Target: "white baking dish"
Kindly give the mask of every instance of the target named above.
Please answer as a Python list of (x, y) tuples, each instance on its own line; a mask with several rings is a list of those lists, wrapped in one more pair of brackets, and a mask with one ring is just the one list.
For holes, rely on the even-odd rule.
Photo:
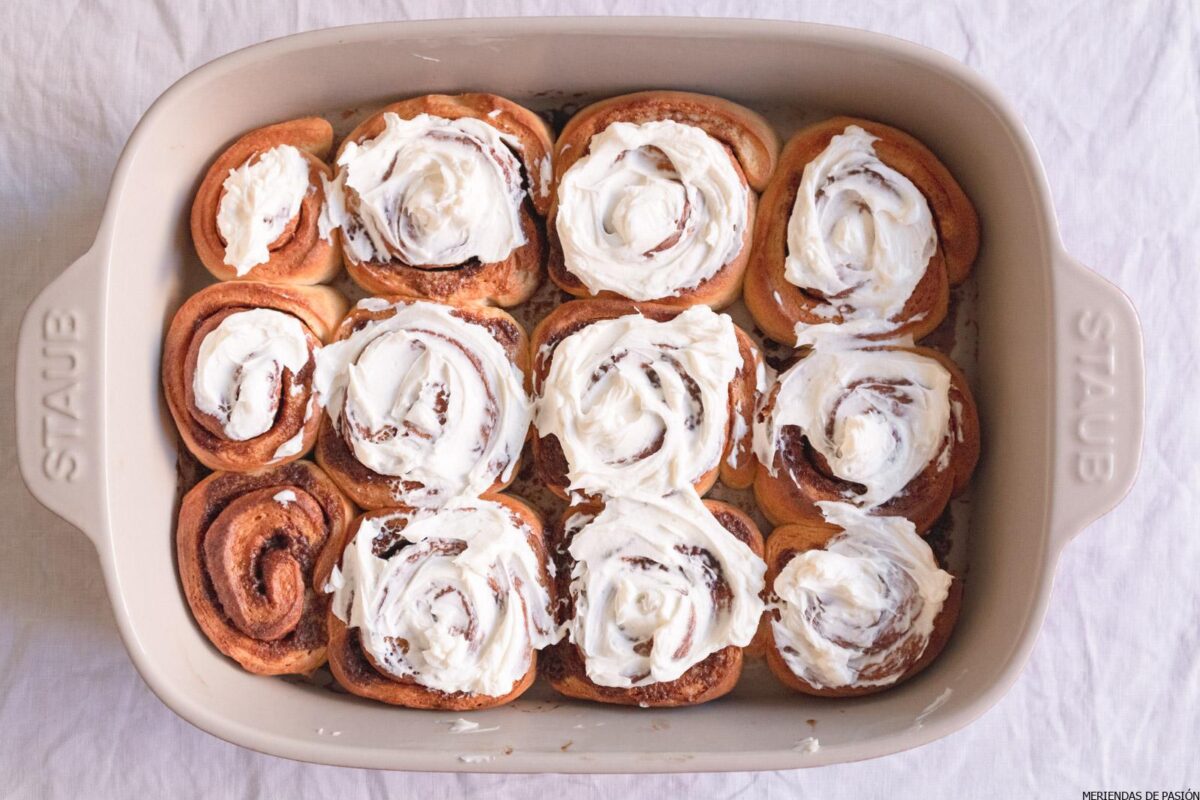
[[(828, 27), (778, 22), (664, 19), (526, 19), (385, 24), (326, 30), (261, 44), (219, 59), (180, 80), (147, 111), (120, 159), (95, 245), (40, 295), (24, 318), (19, 343), (17, 393), (20, 465), (35, 496), (88, 535), (98, 550), (117, 621), (133, 661), (154, 692), (182, 717), (217, 736), (264, 752), (330, 764), (407, 769), (506, 771), (667, 771), (776, 769), (864, 759), (927, 743), (968, 723), (997, 701), (1022, 669), (1044, 615), (1056, 561), (1069, 538), (1123, 497), (1136, 473), (1141, 441), (1143, 368), (1138, 320), (1126, 296), (1063, 252), (1038, 155), (1007, 103), (974, 73), (940, 54), (881, 36)], [(201, 280), (186, 226), (193, 191), (213, 154), (245, 129), (318, 110), (352, 108), (431, 91), (487, 90), (542, 107), (565, 100), (668, 86), (713, 93), (778, 113), (816, 108), (880, 119), (913, 132), (946, 162), (978, 206), (986, 235), (978, 265), (978, 397), (985, 439), (983, 460), (974, 481), (968, 590), (958, 630), (943, 655), (919, 678), (879, 696), (834, 702), (791, 695), (753, 667), (730, 697), (697, 709), (644, 711), (563, 702), (541, 686), (511, 706), (472, 715), (487, 733), (450, 734), (451, 715), (384, 707), (305, 684), (250, 676), (212, 648), (192, 622), (177, 581), (171, 542), (176, 481), (174, 434), (160, 400), (158, 369), (161, 337), (175, 307)], [(820, 740), (816, 753), (794, 748), (809, 735)]]

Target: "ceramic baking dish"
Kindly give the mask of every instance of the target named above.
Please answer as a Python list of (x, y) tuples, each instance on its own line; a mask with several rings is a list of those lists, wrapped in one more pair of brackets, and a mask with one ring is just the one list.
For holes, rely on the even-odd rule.
[[(864, 759), (925, 744), (969, 723), (997, 701), (1017, 677), (1041, 625), (1057, 560), (1066, 542), (1125, 495), (1136, 474), (1142, 433), (1143, 364), (1138, 320), (1126, 296), (1063, 251), (1043, 171), (1030, 139), (1004, 99), (978, 76), (946, 56), (904, 42), (851, 30), (784, 22), (627, 18), (483, 20), (384, 24), (325, 30), (268, 42), (222, 57), (178, 81), (146, 113), (121, 156), (94, 246), (44, 291), (27, 312), (20, 333), (17, 378), (20, 467), (30, 489), (43, 503), (86, 533), (97, 549), (121, 635), (139, 672), (164, 703), (195, 725), (229, 741), (268, 753), (328, 764), (427, 770), (614, 772), (778, 769)], [(689, 89), (721, 95), (761, 109), (820, 109), (875, 118), (908, 129), (941, 156), (975, 200), (986, 236), (979, 263), (977, 392), (985, 440), (971, 507), (968, 593), (956, 634), (941, 657), (921, 677), (875, 697), (830, 702), (788, 694), (754, 666), (730, 697), (693, 710), (645, 711), (562, 702), (541, 686), (510, 706), (472, 715), (485, 732), (451, 734), (452, 715), (385, 707), (302, 683), (251, 677), (215, 651), (194, 625), (176, 579), (172, 530), (177, 478), (174, 431), (160, 399), (158, 372), (161, 336), (178, 302), (202, 281), (186, 227), (191, 196), (212, 155), (247, 128), (320, 110), (350, 109), (431, 91), (491, 90), (538, 107), (650, 87)], [(810, 735), (820, 741), (818, 751), (796, 745)]]

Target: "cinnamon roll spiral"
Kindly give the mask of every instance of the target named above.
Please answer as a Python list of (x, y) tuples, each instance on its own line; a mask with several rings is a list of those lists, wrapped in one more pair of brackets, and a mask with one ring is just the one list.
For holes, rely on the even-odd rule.
[(884, 347), (855, 350), (817, 348), (780, 376), (760, 406), (754, 427), (755, 449), (759, 464), (754, 486), (760, 508), (772, 522), (822, 522), (821, 501), (845, 502), (881, 516), (901, 516), (911, 520), (919, 532), (928, 529), (944, 510), (950, 498), (965, 489), (979, 455), (979, 429), (976, 408), (965, 378), (948, 357), (927, 348)]
[(581, 110), (564, 128), (556, 149), (554, 204), (550, 213), (551, 279), (575, 297), (596, 296), (660, 302), (678, 307), (700, 303), (720, 307), (732, 301), (739, 290), (750, 247), (758, 189), (762, 189), (773, 167), (778, 143), (769, 125), (757, 113), (718, 98), (681, 92), (651, 91), (611, 98)]
[(669, 497), (641, 500), (618, 497), (607, 500), (603, 506), (583, 506), (568, 510), (555, 539), (560, 622), (565, 626), (566, 638), (543, 655), (543, 673), (562, 694), (605, 702), (649, 706), (674, 706), (704, 702), (729, 692), (741, 672), (742, 649), (755, 635), (763, 610), (762, 538), (748, 517), (724, 503), (702, 500), (687, 489)]
[(939, 566), (928, 544), (918, 536), (912, 524), (903, 518), (870, 516), (846, 503), (820, 503), (829, 523), (788, 525), (775, 530), (768, 539), (768, 665), (783, 683), (805, 693), (830, 696), (853, 696), (881, 691), (917, 673), (938, 655), (948, 639), (961, 606), (962, 584)]
[(328, 542), (340, 538), (352, 516), (352, 506), (333, 483), (312, 462), (300, 461), (254, 473), (216, 472), (197, 484), (182, 500), (176, 535), (179, 576), (195, 620), (216, 647), (248, 671), (259, 674), (310, 673), (325, 662), (327, 637), (324, 618), (328, 600), (313, 586), (314, 568)]
[(500, 310), (486, 307), (456, 307), (396, 297), (361, 300), (340, 325), (335, 341), (321, 350), (315, 377), (316, 389), (327, 411), (322, 421), (316, 459), (361, 507), (374, 508), (397, 506), (435, 508), (506, 486), (513, 476), (529, 427), (531, 410), (524, 379), (528, 360), (526, 337), (517, 322)]
[(641, 494), (660, 496), (693, 485), (701, 494), (713, 485), (720, 468), (740, 475), (744, 467), (724, 456), (747, 442), (761, 361), (755, 345), (726, 317), (703, 306), (682, 310), (662, 306), (598, 300), (565, 303), (545, 318), (534, 333), (535, 428), (534, 455), (537, 471), (551, 490), (562, 498)]
[(341, 146), (336, 160), (337, 176), (327, 187), (331, 201), (321, 229), (340, 228), (349, 275), (366, 290), (379, 294), (400, 294), (446, 302), (477, 302), (508, 306), (525, 301), (537, 287), (545, 248), (538, 218), (546, 214), (550, 199), (550, 130), (534, 113), (493, 94), (466, 94), (457, 96), (429, 95), (391, 104), (359, 125)]
[(294, 460), (305, 454), (315, 442), (321, 414), (311, 389), (316, 357), (347, 307), (344, 298), (332, 288), (232, 282), (212, 285), (191, 296), (175, 314), (165, 340), (161, 377), (168, 406), (184, 443), (199, 460), (211, 469), (245, 471)]
[(769, 338), (796, 345), (810, 342), (810, 328), (835, 328), (852, 335), (875, 340), (910, 334), (917, 339), (933, 331), (947, 314), (949, 288), (965, 280), (979, 248), (979, 222), (972, 204), (944, 165), (924, 145), (900, 130), (866, 120), (838, 117), (799, 131), (785, 147), (778, 170), (763, 195), (744, 295), (748, 309)]
[(332, 147), (333, 129), (324, 119), (312, 117), (273, 124), (250, 132), (238, 139), (216, 159), (205, 175), (192, 206), (190, 223), (195, 250), (207, 269), (220, 280), (252, 280), (279, 283), (312, 284), (329, 281), (342, 265), (337, 233), (319, 225), (326, 201), (323, 181), (333, 176), (324, 160)]
[(536, 673), (537, 651), (560, 638), (553, 617), (553, 591), (540, 519), (526, 504), (501, 495), (492, 495), (436, 511), (385, 509), (369, 512), (358, 518), (326, 570), (332, 601), (328, 617), (331, 668), (339, 683), (355, 694), (398, 705), (457, 710), (496, 706), (514, 699), (530, 686)]

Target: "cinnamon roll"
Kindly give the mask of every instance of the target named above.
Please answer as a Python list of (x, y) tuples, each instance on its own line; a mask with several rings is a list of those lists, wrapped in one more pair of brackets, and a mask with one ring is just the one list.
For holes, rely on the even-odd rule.
[(675, 91), (648, 91), (608, 99), (581, 110), (565, 127), (556, 145), (554, 203), (549, 214), (550, 278), (564, 290), (577, 297), (599, 296), (684, 306), (702, 303), (719, 309), (737, 297), (750, 251), (757, 198), (773, 169), (779, 141), (765, 119), (743, 107), (715, 97)]
[(337, 233), (318, 224), (326, 202), (323, 181), (333, 176), (323, 160), (331, 150), (333, 134), (331, 125), (323, 119), (311, 117), (273, 124), (244, 134), (219, 156), (208, 170), (193, 201), (190, 222), (194, 246), (205, 267), (220, 280), (251, 280), (278, 283), (315, 284), (331, 279), (342, 265)]
[(669, 497), (640, 500), (619, 497), (607, 500), (603, 506), (586, 505), (568, 510), (553, 539), (559, 599), (558, 617), (565, 630), (565, 639), (543, 653), (542, 672), (556, 690), (567, 696), (617, 704), (663, 707), (697, 704), (720, 697), (732, 689), (742, 671), (742, 650), (754, 637), (763, 613), (764, 564), (762, 538), (750, 518), (720, 501), (703, 501), (688, 489)]
[(729, 317), (702, 306), (684, 309), (614, 300), (574, 301), (560, 306), (543, 320), (533, 334), (536, 437), (532, 451), (538, 475), (551, 491), (563, 499), (636, 494), (664, 495), (692, 486), (702, 494), (712, 486), (719, 472), (741, 486), (750, 483), (750, 459), (739, 461), (735, 454), (747, 450), (757, 387), (762, 374), (761, 357), (747, 335), (734, 326)]
[(313, 584), (315, 566), (328, 542), (340, 539), (354, 512), (348, 500), (315, 464), (300, 461), (254, 473), (214, 472), (185, 495), (180, 510), (176, 535), (179, 577), (196, 623), (215, 646), (250, 672), (260, 674), (310, 673), (326, 661), (326, 598)]
[(891, 346), (865, 349), (817, 348), (780, 376), (759, 407), (754, 428), (754, 446), (759, 462), (754, 487), (760, 509), (773, 523), (822, 521), (821, 501), (845, 502), (880, 516), (902, 516), (913, 522), (919, 532), (928, 529), (943, 511), (951, 497), (964, 491), (979, 455), (980, 437), (976, 407), (965, 378), (950, 358), (928, 348)]
[(920, 142), (896, 128), (861, 119), (839, 117), (802, 129), (785, 145), (779, 167), (762, 197), (755, 236), (755, 248), (746, 277), (744, 300), (755, 321), (769, 337), (783, 343), (804, 344), (811, 326), (836, 327), (852, 335), (875, 340), (909, 334), (917, 339), (933, 331), (946, 315), (950, 287), (966, 279), (979, 247), (979, 221), (971, 202), (945, 166)]
[(185, 446), (207, 467), (219, 470), (248, 471), (301, 458), (315, 443), (321, 414), (312, 390), (315, 359), (347, 307), (345, 299), (333, 289), (321, 286), (293, 286), (246, 282), (212, 284), (189, 298), (174, 316), (164, 344), (162, 379), (167, 403)]
[(373, 294), (400, 294), (446, 302), (475, 302), (511, 307), (526, 300), (539, 284), (545, 247), (539, 221), (550, 205), (550, 130), (537, 115), (501, 97), (488, 94), (465, 94), (456, 96), (428, 95), (390, 104), (355, 128), (338, 150), (336, 179), (327, 186), (331, 202), (321, 229), (340, 227), (347, 270), (356, 283)]
[(560, 638), (553, 616), (553, 588), (540, 518), (523, 502), (501, 495), (490, 495), (435, 511), (380, 509), (360, 516), (322, 571), (333, 599), (328, 615), (330, 668), (338, 682), (354, 694), (397, 705), (448, 710), (463, 710), (497, 706), (515, 699), (531, 685), (536, 674), (537, 651)]
[(962, 603), (962, 582), (940, 568), (928, 544), (918, 536), (912, 524), (903, 518), (871, 516), (845, 503), (822, 503), (828, 523), (807, 522), (779, 527), (768, 537), (768, 664), (774, 674), (789, 687), (808, 694), (837, 697), (857, 696), (882, 691), (916, 674), (935, 659), (948, 641)]
[(334, 339), (318, 356), (314, 386), (325, 407), (316, 453), (318, 461), (359, 505), (366, 508), (392, 507), (437, 508), (460, 498), (472, 498), (507, 485), (513, 477), (529, 428), (531, 408), (525, 385), (528, 356), (526, 335), (517, 322), (501, 310), (481, 306), (457, 307), (398, 297), (364, 299), (345, 317)]

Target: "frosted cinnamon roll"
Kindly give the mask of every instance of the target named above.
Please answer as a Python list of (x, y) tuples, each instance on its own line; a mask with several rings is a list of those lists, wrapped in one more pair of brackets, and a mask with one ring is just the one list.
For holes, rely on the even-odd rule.
[(965, 489), (979, 455), (980, 439), (977, 411), (965, 377), (947, 356), (926, 348), (885, 347), (860, 349), (817, 348), (780, 376), (759, 407), (754, 428), (754, 445), (759, 464), (753, 488), (761, 510), (773, 522), (822, 522), (821, 501), (841, 501), (881, 516), (902, 516), (913, 522), (919, 532), (928, 529), (943, 511), (951, 497)]
[(211, 285), (187, 299), (173, 318), (163, 347), (162, 380), (167, 403), (185, 446), (210, 469), (246, 471), (295, 460), (309, 451), (316, 439), (321, 413), (312, 388), (316, 357), (346, 310), (346, 300), (332, 288), (234, 282)]
[(363, 288), (375, 294), (400, 294), (446, 302), (473, 302), (510, 306), (527, 300), (539, 283), (545, 243), (537, 220), (546, 214), (550, 200), (550, 130), (533, 112), (492, 94), (466, 94), (457, 96), (427, 95), (389, 105), (354, 129), (338, 151), (336, 179), (326, 187), (331, 201), (321, 229), (340, 228), (349, 275)]
[(250, 280), (277, 283), (314, 284), (330, 280), (342, 265), (337, 233), (318, 224), (326, 202), (323, 181), (333, 176), (324, 160), (332, 148), (333, 128), (323, 119), (312, 117), (273, 124), (247, 133), (225, 150), (208, 169), (194, 200), (190, 220), (193, 242), (203, 264), (220, 280)]
[(863, 695), (884, 690), (918, 673), (941, 652), (951, 633), (961, 607), (962, 583), (940, 568), (928, 544), (918, 536), (912, 524), (902, 518), (872, 516), (844, 503), (821, 503), (828, 522), (787, 525), (773, 531), (767, 543), (769, 644), (767, 658), (771, 671), (786, 685), (809, 694), (839, 697)]
[(707, 492), (720, 472), (742, 485), (749, 484), (749, 462), (726, 457), (747, 448), (762, 358), (748, 337), (725, 316), (703, 307), (684, 309), (611, 300), (575, 301), (560, 306), (543, 320), (533, 334), (536, 438), (533, 449), (536, 472), (549, 489), (562, 498), (644, 494), (661, 496), (685, 487)]
[(354, 513), (348, 500), (314, 463), (300, 461), (254, 473), (215, 472), (200, 482), (182, 499), (176, 535), (179, 575), (189, 607), (203, 632), (221, 652), (238, 662), (247, 671), (259, 674), (310, 673), (326, 661), (325, 615), (328, 601), (313, 583), (316, 564), (327, 544), (340, 538)]
[(742, 649), (753, 639), (763, 612), (764, 567), (762, 538), (751, 520), (738, 510), (718, 501), (702, 501), (689, 489), (666, 498), (639, 500), (617, 497), (600, 506), (586, 505), (568, 510), (553, 539), (559, 597), (559, 620), (566, 630), (564, 640), (543, 654), (542, 671), (556, 690), (568, 696), (604, 702), (644, 706), (678, 706), (706, 702), (730, 691), (741, 673)]
[(337, 681), (354, 694), (393, 704), (419, 708), (463, 710), (497, 706), (515, 699), (531, 685), (536, 673), (537, 651), (560, 638), (553, 616), (553, 588), (540, 519), (526, 504), (501, 495), (492, 495), (436, 511), (381, 509), (360, 516), (322, 572), (333, 598), (328, 617), (331, 668)]
[(699, 303), (721, 308), (736, 298), (749, 255), (758, 189), (762, 189), (772, 171), (779, 143), (766, 121), (748, 109), (718, 98), (682, 92), (649, 91), (612, 98), (582, 109), (566, 126), (556, 145), (554, 202), (548, 224), (551, 246), (550, 275), (556, 284), (576, 297), (600, 296), (685, 306)]
[(979, 222), (972, 204), (946, 167), (928, 149), (908, 134), (880, 123), (839, 116), (801, 130), (786, 144), (777, 170), (762, 198), (755, 235), (755, 250), (746, 276), (745, 301), (755, 320), (769, 337), (783, 343), (804, 344), (812, 326), (835, 327), (850, 335), (876, 340), (909, 334), (917, 339), (933, 331), (946, 315), (950, 288), (966, 279), (979, 247)]
[(317, 460), (359, 505), (369, 509), (396, 506), (435, 509), (460, 498), (470, 498), (505, 487), (512, 479), (529, 428), (531, 409), (524, 382), (528, 359), (526, 335), (517, 322), (501, 310), (485, 307), (457, 307), (396, 297), (362, 299), (343, 321), (334, 340), (318, 356), (314, 384), (325, 409), (317, 449)]

